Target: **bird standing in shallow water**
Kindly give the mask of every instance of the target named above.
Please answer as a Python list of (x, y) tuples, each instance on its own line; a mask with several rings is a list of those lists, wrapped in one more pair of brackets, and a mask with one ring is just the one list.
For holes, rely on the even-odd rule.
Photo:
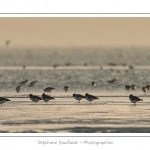
[(146, 87), (148, 90), (149, 92), (150, 88), (150, 85), (147, 85)]
[(64, 88), (65, 92), (70, 90), (69, 86), (64, 86)]
[(129, 97), (129, 98), (131, 102), (135, 104), (135, 106), (137, 102), (142, 101), (143, 101), (143, 100), (137, 97), (132, 95), (131, 93)]
[(46, 105), (48, 101), (54, 99), (55, 101), (55, 98), (50, 96), (43, 93), (42, 96), (43, 101), (47, 102), (46, 103)]
[(91, 104), (91, 100), (92, 101), (96, 99), (100, 99), (98, 97), (91, 95), (87, 93), (86, 92), (85, 97), (89, 102), (90, 100), (90, 105)]
[(16, 90), (18, 94), (21, 90), (22, 89), (22, 85), (20, 85), (16, 87)]
[(92, 86), (96, 87), (96, 82), (93, 81), (91, 84)]
[(136, 90), (136, 85), (133, 84), (132, 86), (131, 84), (131, 88), (132, 90)]
[(38, 96), (30, 94), (29, 95), (30, 99), (34, 102), (35, 102), (35, 104), (40, 100), (42, 100), (42, 98)]
[(148, 88), (146, 87), (142, 87), (142, 91), (146, 94), (148, 92)]
[(126, 85), (125, 88), (128, 92), (131, 88), (131, 86), (130, 85)]
[(29, 86), (29, 87), (33, 87), (38, 81), (34, 81), (30, 83)]
[(44, 93), (47, 92), (47, 93), (52, 91), (56, 88), (50, 87), (48, 87), (44, 89)]
[(2, 107), (2, 104), (9, 101), (12, 101), (6, 98), (0, 97), (0, 103)]
[(23, 85), (27, 84), (28, 80), (27, 78), (26, 80), (25, 80), (19, 83), (22, 85)]
[(111, 84), (116, 83), (117, 79), (115, 77), (114, 79), (107, 81), (107, 82)]
[(73, 96), (77, 101), (78, 99), (78, 103), (80, 103), (80, 99), (81, 100), (86, 97), (80, 94), (73, 94)]

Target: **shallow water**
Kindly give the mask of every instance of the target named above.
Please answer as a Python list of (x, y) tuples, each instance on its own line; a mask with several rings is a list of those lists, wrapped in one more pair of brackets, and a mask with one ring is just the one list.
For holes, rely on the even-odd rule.
[[(76, 51), (62, 50), (56, 50), (52, 49), (51, 51), (45, 50), (30, 50), (8, 49), (0, 49), (0, 96), (9, 98), (12, 102), (5, 103), (0, 109), (1, 118), (0, 119), (0, 132), (39, 132), (43, 133), (48, 132), (75, 132), (79, 133), (82, 132), (86, 133), (99, 132), (120, 132), (124, 133), (126, 132), (130, 133), (145, 132), (150, 132), (149, 124), (150, 122), (150, 102), (149, 93), (144, 94), (141, 89), (144, 86), (150, 84), (150, 72), (149, 59), (150, 53), (148, 49), (140, 50), (134, 50), (117, 49), (112, 51), (95, 49), (92, 52), (90, 49), (86, 50), (85, 49), (81, 50), (77, 49)], [(50, 94), (55, 97), (55, 100), (49, 102), (47, 105), (42, 101), (36, 104), (32, 103), (28, 96), (31, 93), (41, 96), (44, 88), (49, 86), (57, 88)], [(91, 105), (84, 98), (79, 105), (76, 100), (72, 96), (73, 93), (78, 93), (82, 94), (89, 93), (99, 97), (101, 99), (93, 101)], [(131, 94), (141, 97), (144, 101), (139, 103), (135, 106), (130, 102), (128, 96)], [(16, 93), (16, 88), (22, 80), (26, 79), (30, 80), (29, 83), (23, 86), (22, 92)], [(126, 84), (133, 84), (137, 85), (137, 90), (127, 92), (124, 88)], [(38, 83), (33, 87), (28, 87), (28, 84), (37, 79)], [(63, 88), (66, 85), (70, 86), (71, 90), (66, 93)], [(117, 82), (113, 84), (110, 84), (106, 81), (116, 78)], [(91, 84), (92, 80), (96, 82), (98, 86), (94, 87)], [(129, 69), (128, 65), (133, 65), (135, 69)], [(55, 68), (51, 65), (58, 64), (59, 66)], [(22, 65), (26, 65), (26, 69), (22, 69)], [(109, 65), (110, 62), (115, 64), (116, 66)], [(87, 66), (83, 66), (86, 61)], [(102, 65), (103, 69), (100, 69), (100, 65)], [(126, 66), (122, 65), (126, 62)], [(136, 59), (139, 57), (140, 55), (140, 59)]]
[[(47, 105), (42, 101), (36, 104), (32, 103), (28, 98), (23, 101), (12, 99), (12, 102), (5, 104), (0, 108), (1, 116), (0, 123), (1, 121), (0, 128), (0, 132), (42, 132), (40, 133), (49, 132), (78, 132), (76, 133), (85, 132), (132, 132), (132, 130), (135, 132), (145, 132), (144, 129), (149, 128), (150, 106), (149, 98), (144, 98), (143, 102), (139, 103), (135, 106), (129, 102), (128, 98), (112, 97), (107, 98), (103, 97), (98, 100), (93, 101), (91, 106), (89, 102), (84, 99), (79, 103), (72, 98), (58, 98), (55, 100), (50, 101)], [(149, 129), (145, 131), (149, 133)]]

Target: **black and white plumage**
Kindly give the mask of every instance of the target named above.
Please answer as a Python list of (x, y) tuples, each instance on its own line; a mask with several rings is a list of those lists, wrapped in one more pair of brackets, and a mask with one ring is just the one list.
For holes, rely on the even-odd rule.
[(92, 86), (96, 87), (96, 82), (93, 81), (91, 84)]
[(64, 86), (64, 88), (65, 92), (70, 90), (70, 87), (68, 86)]
[(23, 85), (27, 84), (28, 80), (27, 78), (26, 80), (25, 80), (19, 83), (22, 85)]
[(38, 81), (32, 81), (34, 82), (30, 82), (29, 87), (33, 87)]
[(12, 101), (6, 98), (0, 97), (0, 103), (2, 107), (2, 104), (9, 101)]
[(38, 101), (42, 100), (42, 98), (38, 96), (30, 94), (29, 95), (30, 99), (34, 102), (35, 102), (35, 105)]
[(22, 85), (20, 85), (16, 87), (16, 90), (18, 94), (22, 89)]
[(44, 89), (44, 93), (47, 92), (47, 93), (52, 91), (56, 89), (52, 87), (48, 87)]
[(132, 90), (136, 90), (136, 85), (133, 84), (132, 86), (131, 84), (131, 88)]
[(98, 97), (91, 95), (87, 93), (85, 95), (86, 100), (90, 101), (90, 103), (91, 105), (91, 101), (95, 100), (96, 99), (100, 99)]
[(143, 101), (143, 100), (137, 97), (132, 95), (131, 93), (129, 97), (129, 98), (131, 102), (135, 104), (135, 106), (137, 102), (142, 101)]
[(117, 79), (115, 78), (111, 80), (106, 81), (109, 83), (110, 84), (116, 83)]
[(80, 94), (73, 94), (73, 96), (77, 101), (78, 99), (78, 103), (80, 103), (80, 99), (81, 100), (86, 97)]
[(42, 96), (43, 101), (47, 102), (46, 103), (46, 105), (48, 101), (54, 99), (55, 101), (55, 98), (50, 96), (43, 93)]
[(125, 88), (128, 92), (131, 88), (131, 86), (130, 85), (126, 85)]

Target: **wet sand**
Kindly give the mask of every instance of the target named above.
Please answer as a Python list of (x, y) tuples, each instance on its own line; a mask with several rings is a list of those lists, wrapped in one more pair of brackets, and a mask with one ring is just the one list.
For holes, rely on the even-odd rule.
[[(150, 129), (149, 125), (150, 119), (150, 102), (149, 93), (144, 94), (141, 89), (144, 86), (150, 84), (150, 80), (149, 51), (143, 50), (145, 51), (135, 50), (132, 51), (128, 50), (115, 50), (111, 51), (99, 50), (90, 51), (82, 50), (73, 51), (65, 50), (67, 51), (54, 50), (50, 51), (46, 50), (42, 51), (32, 50), (12, 50), (10, 54), (10, 48), (4, 51), (0, 48), (0, 96), (8, 98), (12, 101), (4, 104), (0, 109), (0, 132), (8, 132), (12, 133), (17, 132), (26, 132), (30, 133), (34, 132), (43, 133), (48, 132), (61, 133), (59, 132), (68, 133), (94, 133), (98, 132), (111, 133), (149, 133)], [(56, 98), (56, 99), (49, 102), (47, 105), (42, 101), (35, 105), (29, 98), (28, 95), (32, 93), (41, 96), (44, 88), (49, 86), (57, 88), (50, 94)], [(83, 94), (88, 93), (99, 97), (101, 99), (93, 101), (91, 105), (88, 101), (84, 99), (78, 104), (76, 100), (72, 96), (73, 93), (78, 93)], [(135, 106), (130, 102), (128, 97), (131, 94), (138, 96), (144, 100)], [(22, 80), (26, 79), (30, 80), (28, 84), (24, 85), (22, 90), (20, 93), (16, 93), (16, 88)], [(125, 84), (133, 84), (137, 85), (137, 90), (127, 92), (125, 88)], [(33, 87), (28, 87), (28, 85), (33, 80), (38, 80), (38, 83)], [(116, 78), (117, 82), (113, 84), (110, 84), (106, 81)], [(71, 90), (67, 92), (64, 91), (63, 87), (67, 85), (70, 86)], [(92, 80), (96, 82), (98, 86), (94, 87), (91, 84)], [(135, 69), (129, 69), (129, 65), (133, 65)], [(22, 69), (22, 65), (26, 65), (26, 69)], [(109, 65), (112, 61), (116, 66)], [(81, 51), (81, 55), (76, 55), (74, 55)], [(58, 64), (58, 67), (53, 67), (54, 64)], [(136, 59), (139, 55), (141, 59)], [(86, 66), (83, 65), (87, 62)], [(102, 70), (100, 67), (102, 65)]]
[(150, 131), (149, 125), (150, 119), (149, 120), (150, 115), (150, 111), (149, 107), (150, 103), (148, 97), (142, 98), (145, 100), (139, 103), (135, 106), (129, 101), (128, 97), (99, 97), (101, 98), (92, 102), (91, 106), (88, 100), (83, 99), (79, 104), (74, 98), (56, 98), (55, 100), (51, 100), (46, 106), (45, 102), (41, 101), (35, 104), (28, 98), (24, 98), (21, 102), (19, 98), (11, 98), (12, 101), (3, 105), (0, 109), (1, 116), (0, 123), (0, 132), (22, 132), (22, 133), (26, 132), (30, 133), (35, 132), (43, 133), (48, 132), (59, 132), (57, 133), (66, 132), (64, 133), (70, 132), (77, 133), (84, 132), (82, 133), (110, 132), (119, 133), (117, 132), (126, 133), (141, 133)]

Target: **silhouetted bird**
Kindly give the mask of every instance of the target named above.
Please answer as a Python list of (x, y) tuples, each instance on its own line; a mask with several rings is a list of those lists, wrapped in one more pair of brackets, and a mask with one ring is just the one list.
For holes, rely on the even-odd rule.
[(47, 92), (47, 93), (52, 91), (56, 89), (52, 87), (48, 87), (44, 89), (44, 93)]
[(34, 81), (30, 83), (29, 86), (29, 87), (33, 87), (38, 81)]
[(25, 80), (19, 83), (22, 85), (23, 85), (27, 84), (28, 80), (27, 78), (26, 80)]
[(0, 97), (0, 103), (2, 107), (2, 104), (9, 101), (12, 101), (6, 98)]
[(73, 96), (77, 101), (78, 99), (78, 103), (80, 103), (80, 99), (81, 100), (86, 97), (80, 94), (73, 94)]
[(116, 82), (118, 80), (115, 78), (106, 82), (108, 82), (108, 83), (112, 84)]
[(22, 85), (20, 85), (16, 87), (16, 90), (18, 94), (21, 90), (22, 89)]
[(96, 99), (100, 99), (98, 97), (91, 95), (87, 93), (85, 95), (86, 100), (90, 101), (90, 103), (91, 105), (91, 101), (95, 100)]
[(5, 45), (8, 46), (9, 46), (10, 40), (6, 40)]
[(132, 95), (131, 93), (129, 97), (129, 98), (131, 102), (135, 104), (135, 106), (137, 102), (142, 101), (143, 101), (143, 100), (137, 97)]
[(43, 101), (47, 102), (46, 103), (46, 105), (48, 101), (54, 99), (55, 101), (55, 98), (50, 96), (43, 93), (42, 96)]
[(131, 88), (131, 86), (130, 85), (126, 85), (125, 88), (128, 92)]
[(70, 90), (69, 86), (64, 86), (64, 88), (65, 92)]
[(38, 101), (42, 100), (42, 98), (38, 96), (30, 94), (29, 95), (30, 99), (34, 102), (35, 102), (35, 105)]

